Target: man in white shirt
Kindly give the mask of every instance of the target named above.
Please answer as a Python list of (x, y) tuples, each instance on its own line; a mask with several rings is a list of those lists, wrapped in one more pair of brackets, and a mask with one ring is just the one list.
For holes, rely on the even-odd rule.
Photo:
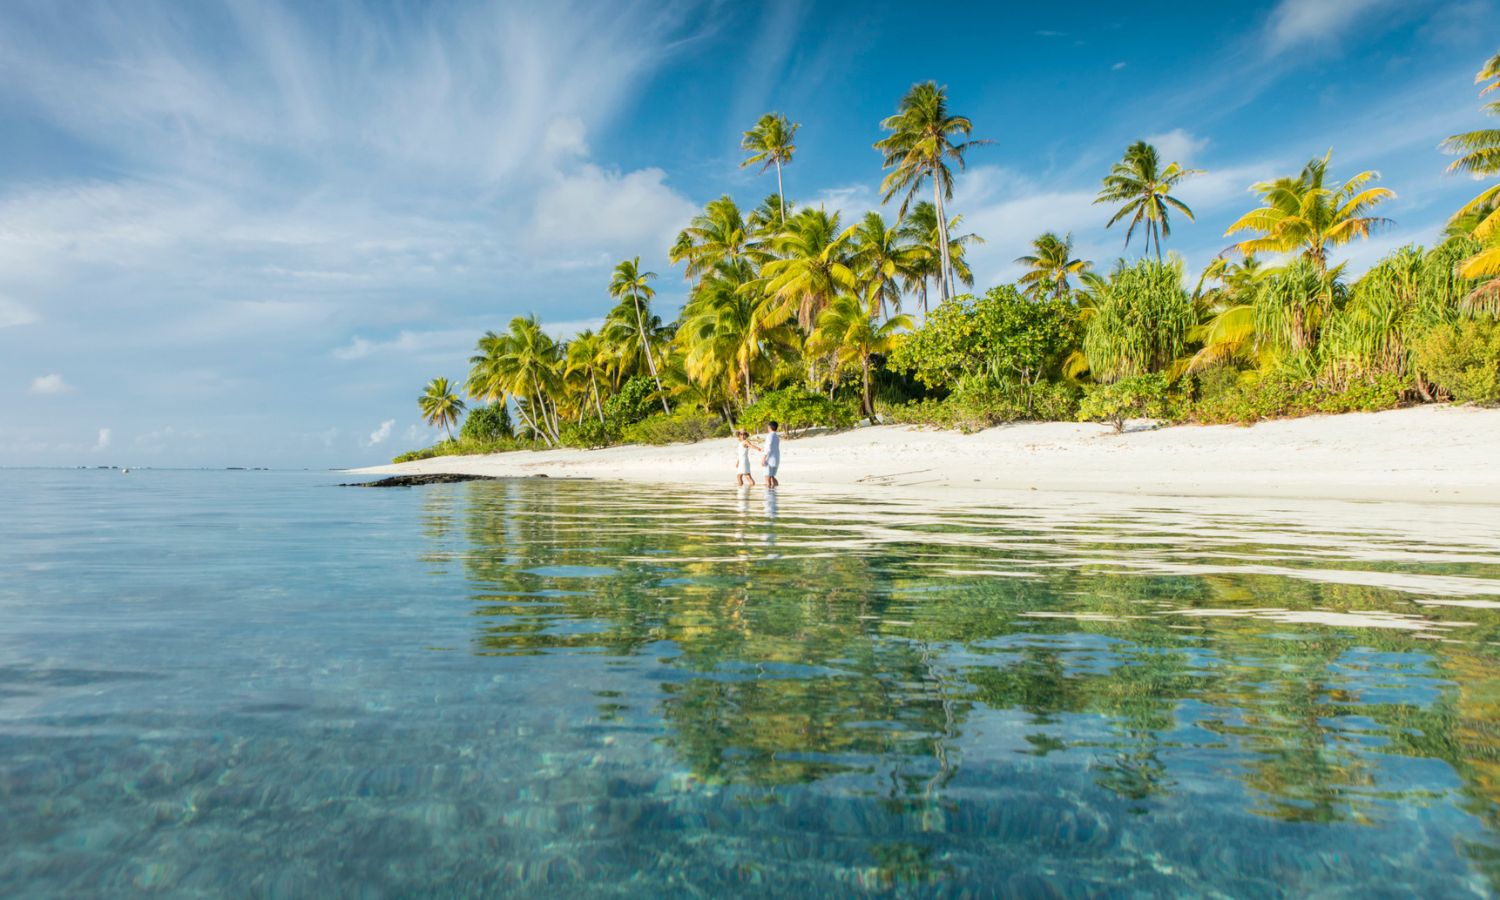
[(766, 449), (762, 461), (766, 470), (767, 482), (767, 487), (773, 489), (780, 485), (777, 476), (780, 460), (780, 446), (779, 423), (775, 421), (769, 421), (768, 426)]

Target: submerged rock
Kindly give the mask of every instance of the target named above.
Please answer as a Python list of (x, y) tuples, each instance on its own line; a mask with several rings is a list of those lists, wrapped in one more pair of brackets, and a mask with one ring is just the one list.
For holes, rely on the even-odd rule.
[(397, 475), (367, 482), (344, 483), (339, 486), (370, 487), (403, 487), (485, 480), (497, 480), (492, 476), (468, 474), (439, 473), (437, 474)]

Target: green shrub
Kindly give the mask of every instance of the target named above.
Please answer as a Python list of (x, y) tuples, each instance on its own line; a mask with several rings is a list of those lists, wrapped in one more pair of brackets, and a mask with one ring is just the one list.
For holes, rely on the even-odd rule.
[(496, 404), (472, 407), (468, 412), (460, 432), (460, 439), (475, 442), (493, 442), (513, 437), (513, 430), (507, 405), (502, 402)]
[(1500, 402), (1500, 323), (1490, 319), (1476, 319), (1436, 327), (1416, 342), (1414, 349), (1415, 367), (1425, 378), (1436, 385), (1458, 402), (1489, 404)]
[(795, 386), (766, 394), (742, 411), (738, 426), (752, 432), (763, 430), (770, 421), (778, 421), (783, 432), (792, 433), (813, 427), (848, 428), (857, 420), (858, 411), (856, 406), (831, 400), (825, 395)]
[(595, 418), (585, 418), (579, 422), (565, 424), (560, 431), (559, 438), (563, 446), (581, 449), (595, 449), (608, 446), (616, 442), (620, 436), (620, 430), (609, 422), (602, 422)]
[(617, 427), (623, 427), (642, 420), (650, 416), (662, 413), (662, 407), (654, 380), (649, 376), (634, 376), (623, 383), (619, 391), (607, 397), (602, 405), (605, 418)]
[(1066, 382), (1043, 382), (1029, 386), (1015, 379), (992, 381), (986, 379), (967, 379), (959, 384), (946, 399), (931, 399), (884, 408), (885, 415), (898, 424), (928, 425), (971, 433), (1008, 422), (1026, 420), (1053, 421), (1074, 419), (1078, 403), (1078, 388)]
[(1327, 413), (1370, 412), (1394, 408), (1400, 405), (1411, 386), (1408, 378), (1389, 374), (1352, 381), (1341, 390), (1321, 387), (1304, 375), (1280, 369), (1259, 377), (1227, 379), (1221, 376), (1211, 382), (1200, 382), (1198, 398), (1182, 405), (1175, 417), (1204, 424), (1250, 424), (1259, 420)]
[(430, 447), (403, 453), (393, 458), (392, 463), (398, 463), (444, 456), (461, 455), (479, 455), (527, 449), (535, 450), (546, 448), (537, 441), (512, 437), (504, 437), (491, 441), (468, 440), (461, 437), (455, 440), (444, 440)]
[(1033, 383), (1058, 370), (1062, 361), (1079, 340), (1080, 329), (1078, 308), (1066, 301), (1054, 299), (1032, 300), (1025, 297), (1012, 285), (994, 287), (978, 300), (963, 295), (935, 307), (920, 327), (906, 336), (887, 361), (891, 370), (909, 374), (929, 388), (942, 387), (976, 375), (987, 374), (993, 379), (1014, 378)]
[(625, 443), (658, 445), (678, 443), (690, 443), (728, 434), (729, 427), (716, 417), (689, 409), (680, 409), (669, 415), (659, 413), (627, 426), (622, 431), (620, 437)]
[(1079, 421), (1099, 421), (1111, 423), (1117, 433), (1122, 431), (1126, 419), (1136, 417), (1164, 418), (1169, 414), (1169, 393), (1167, 379), (1159, 373), (1149, 373), (1122, 378), (1109, 384), (1093, 386), (1087, 390), (1079, 406), (1078, 417)]

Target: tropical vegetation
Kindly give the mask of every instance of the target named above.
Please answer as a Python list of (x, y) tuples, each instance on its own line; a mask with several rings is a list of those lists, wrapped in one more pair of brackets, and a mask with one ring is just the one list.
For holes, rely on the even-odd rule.
[[(1500, 129), (1454, 135), (1442, 147), (1455, 156), (1451, 170), (1492, 182), (1455, 213), (1436, 246), (1397, 248), (1356, 278), (1338, 254), (1394, 223), (1380, 213), (1394, 196), (1374, 171), (1341, 172), (1330, 150), (1296, 172), (1250, 186), (1259, 201), (1227, 228), (1228, 247), (1198, 272), (1164, 245), (1194, 213), (1175, 193), (1197, 173), (1140, 140), (1103, 177), (1096, 202), (1113, 207), (1105, 225), (1125, 224), (1126, 257), (1103, 265), (1082, 257), (1069, 234), (1044, 231), (1016, 260), (1017, 280), (968, 294), (976, 279), (967, 253), (983, 239), (963, 230), (963, 217), (949, 207), (969, 153), (985, 145), (968, 118), (950, 109), (947, 89), (928, 81), (908, 90), (873, 146), (887, 171), (880, 190), (885, 206), (848, 221), (840, 211), (794, 202), (783, 184), (799, 126), (780, 113), (768, 113), (743, 134), (744, 164), (777, 171), (776, 192), (745, 209), (729, 194), (710, 201), (681, 230), (665, 254), (686, 279), (686, 302), (669, 322), (653, 309), (659, 279), (635, 257), (619, 261), (602, 287), (611, 300), (598, 327), (567, 336), (552, 333), (533, 315), (479, 337), (462, 390), (475, 404), (467, 412), (454, 383), (435, 378), (419, 400), (423, 420), (446, 431), (447, 439), (419, 455), (505, 449), (697, 440), (777, 418), (794, 431), (898, 421), (970, 430), (1018, 419), (1100, 420), (1120, 428), (1134, 416), (1185, 422), (1250, 422), (1267, 417), (1383, 408), (1426, 401), (1500, 403), (1500, 182)], [(1500, 87), (1499, 54), (1478, 73), (1484, 96)], [(1500, 116), (1500, 100), (1488, 100), (1483, 111)]]

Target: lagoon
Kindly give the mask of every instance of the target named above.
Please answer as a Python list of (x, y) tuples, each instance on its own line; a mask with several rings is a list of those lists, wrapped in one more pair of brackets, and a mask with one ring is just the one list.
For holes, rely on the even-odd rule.
[(0, 476), (0, 892), (7, 896), (229, 895), (860, 895), (869, 894), (1495, 895), (1500, 889), (1500, 554), (1494, 508), (1285, 502), (1256, 509), (1211, 499), (1026, 496), (970, 497), (755, 491), (523, 479), (386, 490), (341, 489), (331, 473), (4, 470)]

